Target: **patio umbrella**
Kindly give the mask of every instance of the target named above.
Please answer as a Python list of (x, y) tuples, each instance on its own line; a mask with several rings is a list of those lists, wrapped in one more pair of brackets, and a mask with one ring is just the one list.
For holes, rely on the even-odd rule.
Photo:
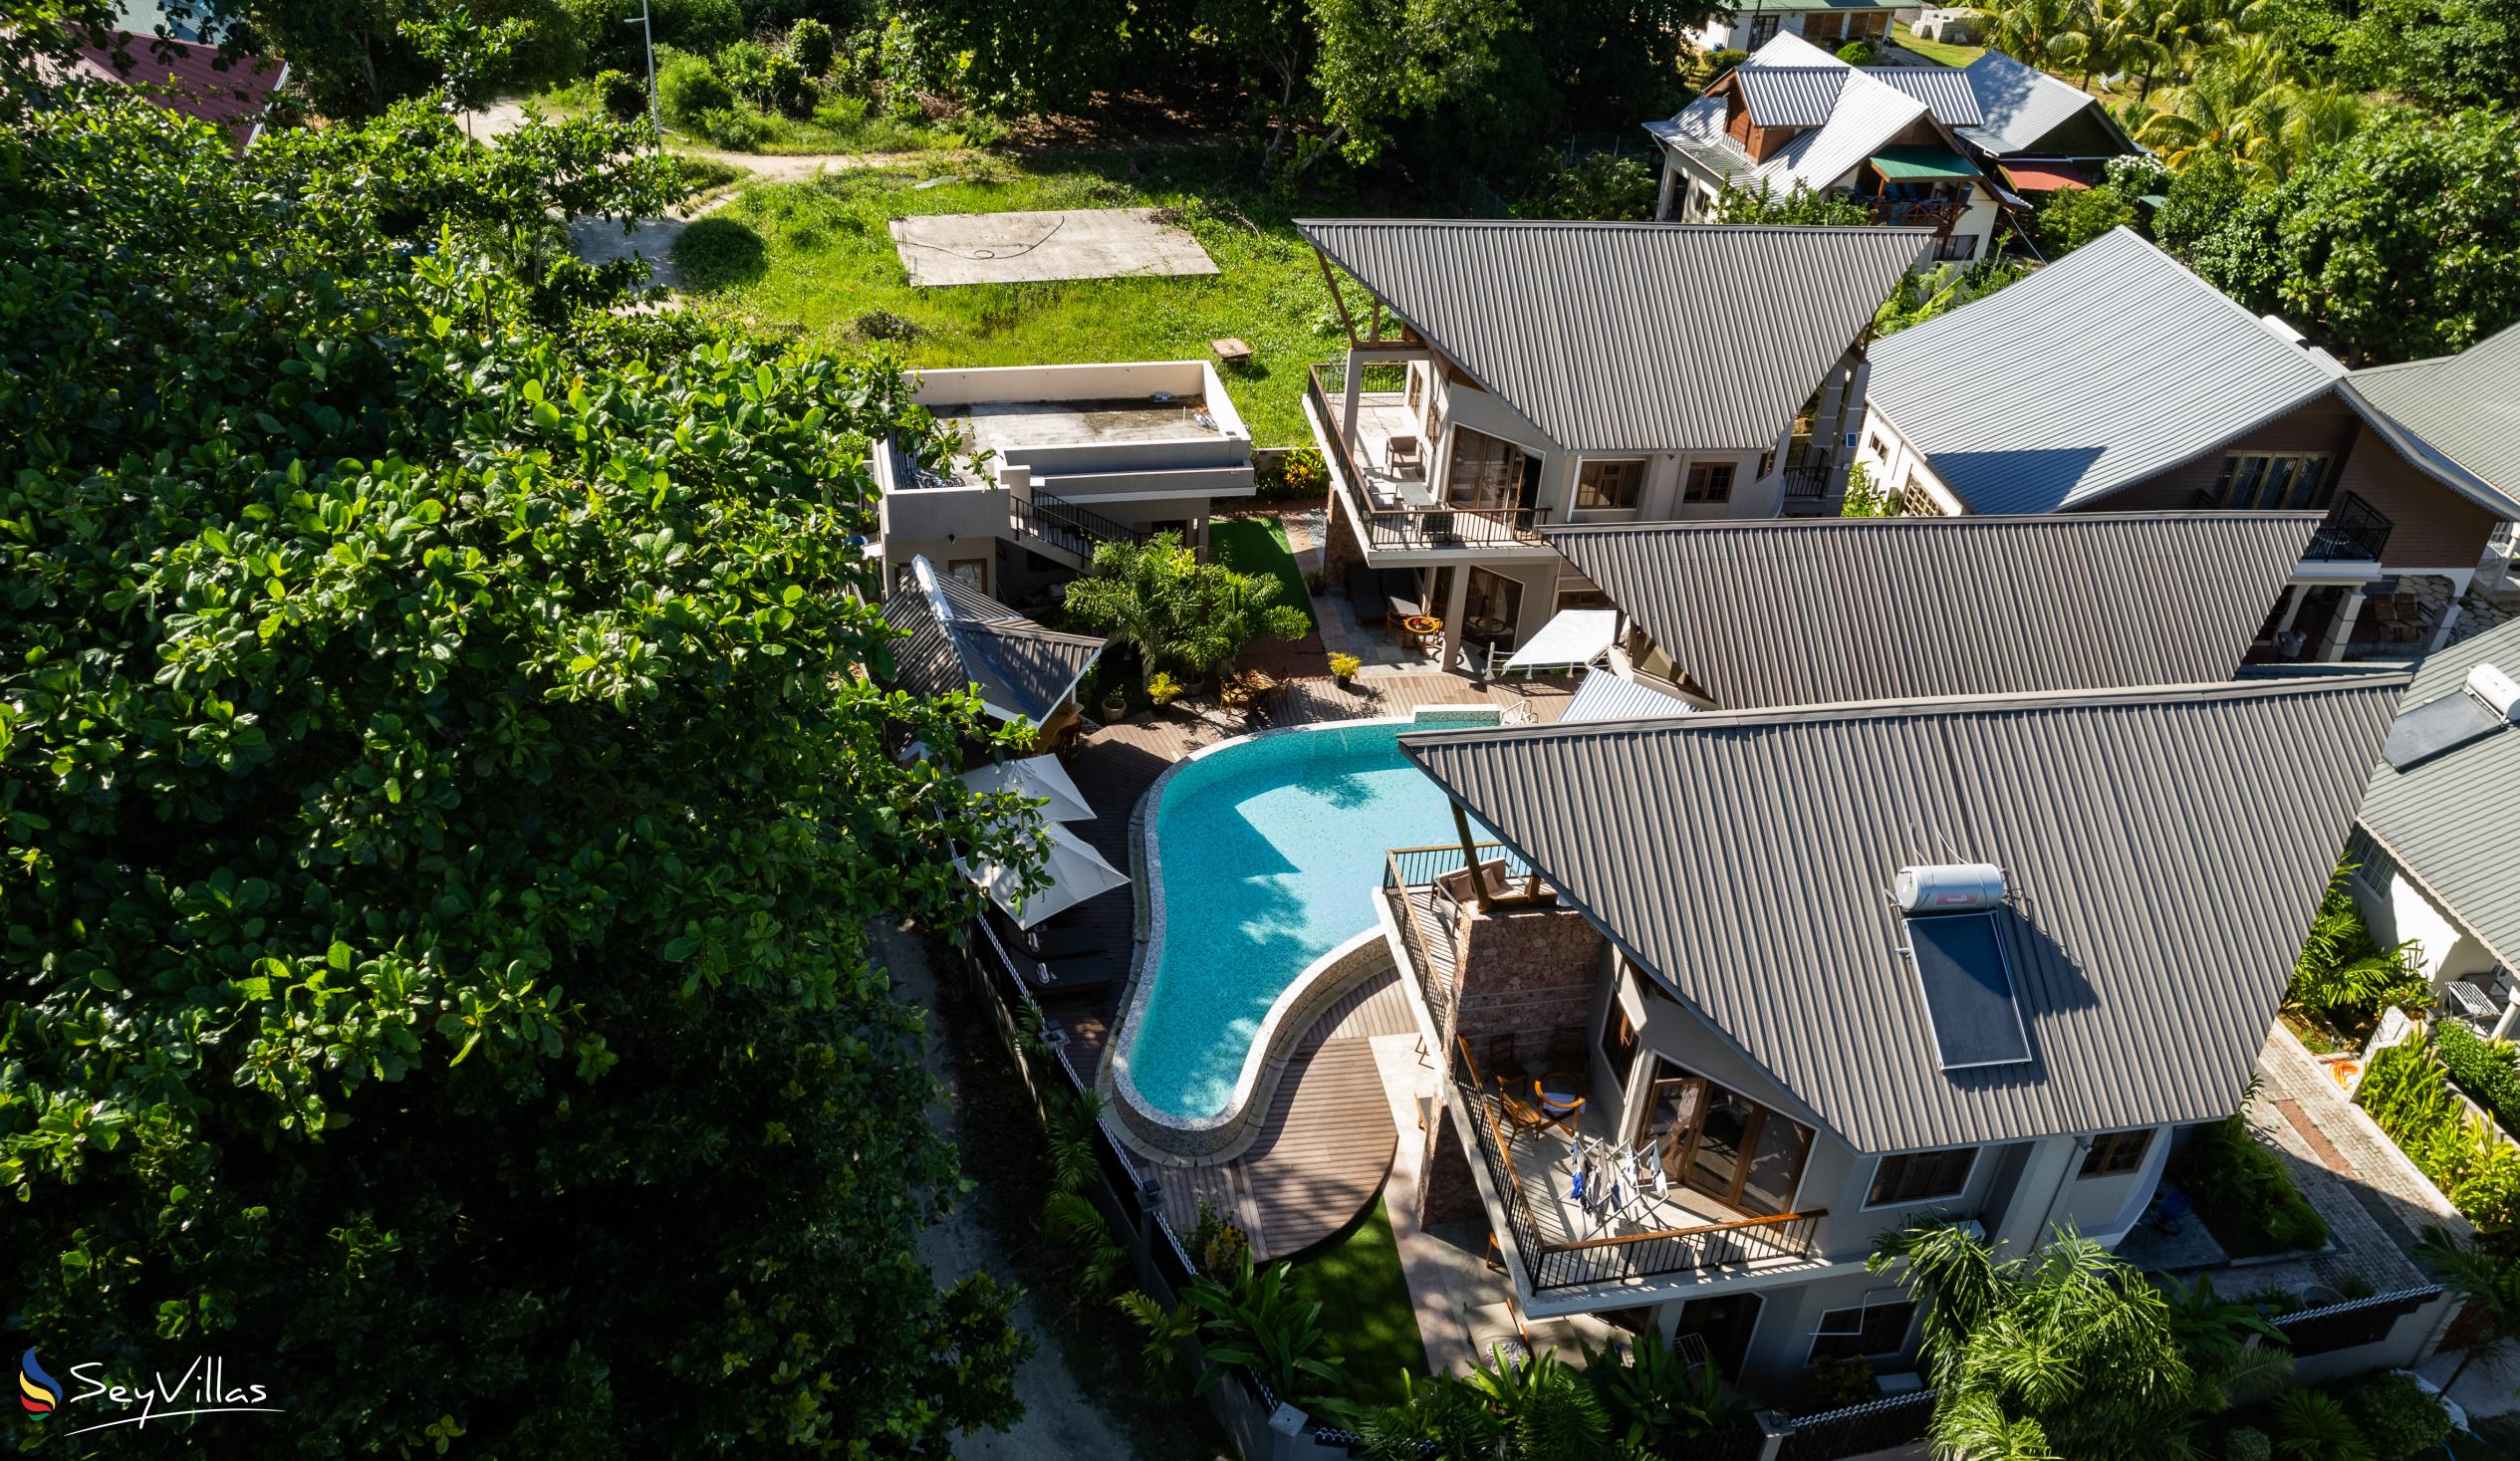
[(1059, 823), (1045, 824), (1044, 865), (1027, 880), (1018, 869), (986, 861), (976, 866), (957, 863), (1023, 929), (1097, 895), (1128, 883), (1130, 878), (1110, 865), (1093, 848)]
[(977, 793), (1011, 791), (1027, 799), (1049, 803), (1041, 811), (1042, 819), (1051, 823), (1091, 820), (1097, 815), (1054, 756), (1042, 755), (984, 766), (961, 775), (960, 781)]

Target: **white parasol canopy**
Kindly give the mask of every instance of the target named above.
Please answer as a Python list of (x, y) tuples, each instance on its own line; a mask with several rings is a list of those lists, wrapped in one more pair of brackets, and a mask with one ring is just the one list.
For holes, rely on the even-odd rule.
[(1557, 612), (1532, 638), (1506, 661), (1505, 669), (1588, 665), (1608, 652), (1616, 638), (1619, 615), (1614, 609), (1567, 609)]
[(965, 773), (959, 779), (976, 793), (1012, 792), (1030, 800), (1048, 802), (1041, 810), (1042, 819), (1052, 823), (1091, 820), (1097, 815), (1054, 755), (1043, 755), (987, 765)]
[(1093, 848), (1061, 824), (1045, 823), (1044, 865), (1027, 881), (1017, 869), (993, 863), (959, 864), (1021, 928), (1026, 928), (1097, 895), (1127, 884), (1130, 878), (1109, 864)]

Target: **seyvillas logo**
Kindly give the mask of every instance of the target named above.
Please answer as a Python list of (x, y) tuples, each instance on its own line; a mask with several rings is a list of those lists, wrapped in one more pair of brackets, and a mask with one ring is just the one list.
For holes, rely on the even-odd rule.
[(21, 1404), (26, 1411), (38, 1416), (51, 1414), (62, 1401), (63, 1387), (41, 1366), (34, 1348), (29, 1347), (22, 1354), (20, 1380)]

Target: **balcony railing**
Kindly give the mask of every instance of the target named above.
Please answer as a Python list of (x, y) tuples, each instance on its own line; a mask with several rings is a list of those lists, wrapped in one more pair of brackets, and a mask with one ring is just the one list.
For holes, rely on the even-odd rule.
[(1010, 517), (1019, 535), (1038, 539), (1051, 546), (1090, 560), (1096, 546), (1105, 542), (1134, 542), (1145, 536), (1137, 530), (1060, 497), (1036, 490), (1026, 499), (1009, 494)]
[[(1470, 865), (1459, 844), (1388, 851), (1383, 888), (1401, 932), (1413, 973), (1442, 1044), (1450, 1044), (1454, 1033), (1455, 971), (1459, 911), (1457, 903), (1435, 887), (1438, 879)], [(1532, 874), (1528, 863), (1497, 843), (1473, 845), (1481, 862), (1502, 858), (1508, 879), (1526, 879)]]
[(2308, 561), (2378, 561), (2393, 531), (2394, 523), (2354, 492), (2345, 492), (2313, 537), (2304, 557)]
[[(1307, 395), (1328, 438), (1330, 467), (1363, 523), (1365, 545), (1372, 551), (1510, 547), (1540, 544), (1537, 528), (1547, 520), (1545, 508), (1472, 506), (1441, 502), (1418, 505), (1386, 501), (1386, 497), (1397, 494), (1402, 479), (1390, 470), (1372, 472), (1368, 456), (1359, 450), (1359, 433), (1345, 417), (1345, 363), (1327, 362), (1308, 366)], [(1389, 481), (1391, 493), (1377, 493), (1380, 480)], [(1365, 369), (1392, 368), (1389, 363), (1374, 363)]]
[(1937, 227), (1956, 222), (1965, 204), (1957, 200), (1936, 198), (1904, 199), (1858, 193), (1850, 198), (1852, 202), (1871, 209), (1876, 225)]
[(1483, 1085), (1466, 1042), (1456, 1039), (1458, 1086), (1484, 1165), (1498, 1194), (1532, 1293), (1598, 1284), (1650, 1279), (1776, 1260), (1811, 1260), (1824, 1210), (1563, 1242), (1545, 1241), (1512, 1155), (1514, 1149), (1500, 1100)]

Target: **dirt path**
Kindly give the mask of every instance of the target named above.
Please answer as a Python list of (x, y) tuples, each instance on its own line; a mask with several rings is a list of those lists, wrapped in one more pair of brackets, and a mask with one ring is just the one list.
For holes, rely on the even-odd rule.
[[(1039, 1315), (1036, 1298), (1029, 1296), (1015, 1310), (1014, 1325), (1035, 1342), (1035, 1351), (1016, 1375), (1015, 1387), (1026, 1413), (1009, 1433), (986, 1432), (957, 1439), (952, 1451), (964, 1461), (1067, 1461), (1071, 1458), (1108, 1458), (1112, 1461), (1135, 1461), (1139, 1454), (1124, 1430), (1087, 1395), (1062, 1357), (1059, 1344)], [(980, 1215), (976, 1201), (966, 1200), (943, 1222), (921, 1234), (918, 1253), (942, 1285), (974, 1272), (983, 1270), (1012, 1285), (1016, 1272), (995, 1231)], [(935, 980), (917, 937), (889, 927), (876, 930), (874, 957), (890, 974), (896, 998), (933, 1012), (936, 1002)], [(949, 1103), (954, 1099), (954, 1062), (950, 1031), (931, 1013), (926, 1067), (942, 1086)], [(965, 1173), (985, 1182), (988, 1178), (986, 1143), (959, 1130), (958, 1114), (949, 1105), (937, 1112), (938, 1127), (963, 1151)]]

